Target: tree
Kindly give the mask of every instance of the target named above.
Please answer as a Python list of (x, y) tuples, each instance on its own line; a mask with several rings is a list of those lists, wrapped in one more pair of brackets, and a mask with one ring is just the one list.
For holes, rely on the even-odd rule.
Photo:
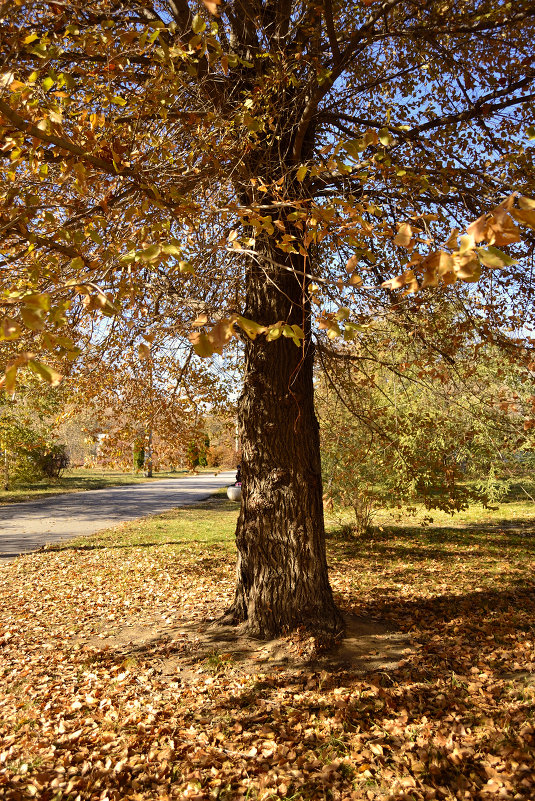
[(0, 394), (0, 457), (3, 476), (3, 488), (8, 491), (12, 484), (32, 482), (44, 478), (57, 478), (68, 465), (69, 461), (65, 445), (59, 441), (57, 420), (63, 404), (62, 392), (47, 387), (45, 393), (34, 376), (28, 378), (26, 382), (19, 384), (16, 395), (10, 398)]
[(438, 303), (434, 296), (425, 310), (425, 319), (433, 321), (433, 330), (417, 329), (422, 338), (414, 337), (414, 326), (407, 327), (405, 310), (393, 310), (389, 317), (358, 333), (354, 341), (327, 352), (321, 352), (316, 391), (318, 413), (321, 421), (322, 459), (327, 499), (355, 510), (357, 530), (365, 532), (379, 507), (413, 508), (416, 502), (429, 510), (460, 511), (476, 500), (488, 504), (507, 488), (507, 480), (500, 482), (495, 475), (513, 475), (521, 453), (524, 460), (533, 446), (531, 432), (533, 401), (531, 382), (526, 383), (518, 354), (510, 354), (497, 344), (485, 343), (469, 323), (460, 349), (457, 345), (454, 359), (442, 343), (450, 341), (450, 334), (465, 329), (462, 304)]
[(124, 466), (132, 464), (133, 452), (143, 452), (139, 468), (147, 467), (150, 438), (154, 464), (176, 466), (184, 461), (189, 440), (203, 437), (203, 414), (208, 409), (215, 413), (224, 405), (228, 405), (228, 380), (213, 369), (213, 365), (203, 362), (191, 371), (191, 360), (186, 352), (181, 358), (176, 342), (168, 342), (157, 326), (153, 326), (150, 340), (157, 336), (159, 345), (156, 350), (141, 342), (140, 351), (132, 345), (132, 330), (128, 330), (126, 338), (115, 335), (97, 347), (91, 348), (78, 359), (70, 381), (70, 392), (67, 413), (76, 418), (81, 408), (90, 416), (85, 429), (95, 438), (102, 434), (99, 449), (100, 455)]
[[(351, 337), (360, 323), (393, 299), (417, 307), (404, 293), (439, 284), (446, 290), (459, 281), (482, 281), (469, 300), (483, 309), (491, 296), (497, 319), (521, 317), (530, 279), (500, 247), (520, 241), (517, 224), (535, 226), (535, 204), (527, 198), (502, 200), (515, 189), (526, 195), (532, 191), (531, 113), (535, 8), (530, 0), (513, 3), (482, 0), (444, 0), (423, 4), (405, 0), (338, 2), (334, 0), (203, 0), (50, 2), (21, 0), (4, 9), (1, 51), (10, 68), (4, 74), (0, 109), (5, 152), (2, 215), (5, 296), (9, 313), (2, 323), (5, 340), (14, 341), (25, 326), (51, 355), (46, 362), (25, 351), (7, 363), (5, 386), (10, 391), (18, 368), (27, 364), (53, 382), (59, 380), (52, 367), (70, 351), (62, 326), (98, 330), (97, 312), (109, 316), (109, 328), (163, 318), (178, 339), (188, 333), (199, 356), (219, 353), (239, 335), (244, 348), (244, 386), (239, 405), (242, 452), (243, 500), (236, 535), (238, 554), (236, 598), (228, 617), (265, 637), (302, 624), (317, 633), (336, 634), (342, 626), (327, 576), (318, 429), (313, 400), (313, 319), (330, 338)], [(459, 241), (459, 228), (486, 211)], [(500, 285), (493, 275), (494, 267), (505, 271)]]

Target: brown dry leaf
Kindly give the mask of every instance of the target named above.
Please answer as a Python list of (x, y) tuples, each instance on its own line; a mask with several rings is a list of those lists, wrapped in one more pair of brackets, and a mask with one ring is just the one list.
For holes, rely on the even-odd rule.
[(221, 4), (221, 0), (203, 0), (204, 5), (211, 14), (217, 16), (219, 13), (219, 7)]
[(358, 265), (360, 260), (360, 258), (356, 255), (352, 255), (349, 259), (346, 264), (346, 270), (348, 273), (352, 273)]

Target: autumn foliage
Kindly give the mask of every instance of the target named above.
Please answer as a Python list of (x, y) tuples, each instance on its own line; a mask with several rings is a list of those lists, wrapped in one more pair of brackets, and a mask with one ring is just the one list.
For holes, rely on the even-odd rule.
[[(236, 597), (228, 614), (262, 636), (276, 635), (288, 624), (338, 633), (342, 624), (329, 587), (325, 554), (319, 441), (313, 394), (315, 343), (332, 350), (370, 342), (366, 327), (372, 319), (408, 314), (415, 338), (424, 323), (431, 293), (457, 299), (482, 346), (497, 341), (520, 354), (519, 364), (529, 365), (535, 191), (533, 184), (533, 52), (535, 12), (531, 0), (503, 1), (288, 2), (284, 0), (213, 2), (31, 2), (19, 0), (2, 9), (0, 119), (2, 140), (1, 287), (4, 389), (11, 394), (19, 371), (28, 369), (53, 384), (76, 372), (76, 360), (97, 342), (106, 352), (124, 342), (145, 361), (172, 340), (202, 357), (237, 358), (245, 380), (238, 407), (243, 458), (243, 504), (237, 530), (239, 557)], [(453, 336), (448, 357), (462, 353), (463, 337)], [(179, 358), (179, 372), (189, 358), (185, 349)]]

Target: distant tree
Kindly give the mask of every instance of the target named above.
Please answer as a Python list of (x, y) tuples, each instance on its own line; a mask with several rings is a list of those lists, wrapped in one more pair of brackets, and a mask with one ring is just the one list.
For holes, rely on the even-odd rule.
[(86, 417), (86, 430), (91, 436), (106, 435), (100, 440), (100, 457), (123, 467), (132, 465), (132, 450), (144, 456), (136, 463), (139, 470), (145, 465), (150, 434), (153, 459), (161, 466), (177, 465), (184, 461), (188, 442), (193, 438), (202, 438), (203, 412), (208, 407), (215, 412), (226, 403), (227, 382), (204, 362), (190, 375), (191, 358), (185, 363), (172, 355), (161, 340), (159, 348), (145, 351), (141, 342), (141, 360), (137, 348), (132, 347), (128, 342), (119, 341), (93, 350), (77, 360), (69, 385), (69, 411), (74, 418), (82, 407)]

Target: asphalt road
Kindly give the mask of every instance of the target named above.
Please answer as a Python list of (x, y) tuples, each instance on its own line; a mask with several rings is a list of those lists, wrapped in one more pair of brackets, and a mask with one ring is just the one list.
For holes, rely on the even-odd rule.
[(231, 485), (235, 479), (235, 472), (224, 472), (217, 476), (206, 474), (178, 479), (167, 479), (144, 483), (54, 496), (35, 501), (0, 506), (0, 561), (10, 560), (20, 554), (38, 549), (44, 545), (83, 535), (89, 535), (122, 522), (160, 513), (179, 506), (193, 504), (204, 499), (221, 487)]

